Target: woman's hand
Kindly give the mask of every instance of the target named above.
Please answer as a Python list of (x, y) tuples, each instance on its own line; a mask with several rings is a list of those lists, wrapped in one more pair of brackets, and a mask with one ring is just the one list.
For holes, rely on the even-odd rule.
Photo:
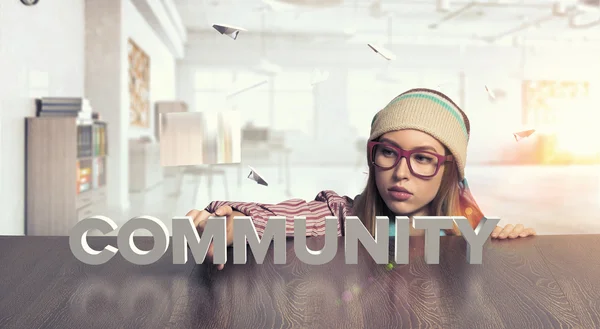
[[(209, 212), (205, 210), (200, 211), (198, 210), (192, 210), (185, 215), (193, 218), (193, 222), (199, 233), (201, 235), (206, 225), (208, 218), (212, 216), (226, 217), (226, 228), (227, 246), (230, 246), (233, 242), (233, 217), (245, 216), (244, 214), (234, 210), (229, 206), (225, 205), (220, 207), (216, 210), (214, 214)], [(213, 245), (212, 240), (207, 251), (206, 260), (212, 263), (214, 254), (213, 249)], [(218, 264), (216, 269), (220, 270), (224, 268), (224, 264)]]
[(504, 228), (497, 226), (493, 231), (491, 235), (492, 238), (503, 239), (509, 238), (512, 239), (525, 237), (529, 236), (536, 235), (536, 231), (532, 228), (525, 228), (522, 224), (518, 224), (515, 226), (511, 224), (507, 224)]

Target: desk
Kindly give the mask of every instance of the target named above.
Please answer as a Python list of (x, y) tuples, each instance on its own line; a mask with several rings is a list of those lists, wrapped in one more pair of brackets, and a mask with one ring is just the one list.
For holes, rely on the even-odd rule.
[[(102, 266), (83, 265), (70, 254), (67, 237), (0, 237), (0, 328), (335, 328), (600, 328), (600, 235), (574, 235), (569, 236), (539, 236), (518, 240), (491, 240), (486, 243), (482, 265), (467, 265), (465, 258), (465, 241), (460, 237), (441, 237), (440, 265), (426, 265), (423, 259), (423, 237), (411, 237), (410, 263), (389, 269), (386, 265), (377, 265), (363, 249), (359, 249), (358, 265), (344, 265), (343, 238), (338, 239), (338, 252), (332, 262), (318, 266), (306, 265), (294, 257), (293, 240), (288, 241), (287, 265), (273, 265), (272, 247), (263, 264), (259, 266), (250, 253), (246, 265), (227, 265), (223, 271), (217, 271), (211, 266), (194, 264), (190, 251), (187, 265), (172, 265), (171, 248), (158, 262), (147, 266), (134, 266), (118, 255)], [(116, 237), (90, 237), (90, 245), (97, 250), (109, 243), (116, 246)], [(152, 245), (151, 237), (136, 238), (138, 248), (147, 249)], [(310, 248), (319, 249), (325, 240), (320, 237), (306, 239)], [(230, 263), (233, 254), (229, 248)]]

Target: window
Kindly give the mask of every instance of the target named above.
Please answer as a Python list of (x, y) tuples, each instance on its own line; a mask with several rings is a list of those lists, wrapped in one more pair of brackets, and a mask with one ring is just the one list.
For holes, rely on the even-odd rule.
[(367, 138), (370, 132), (370, 124), (375, 114), (384, 107), (395, 97), (403, 92), (413, 88), (427, 88), (439, 90), (444, 93), (457, 102), (458, 88), (458, 74), (449, 75), (444, 72), (432, 71), (431, 72), (394, 69), (391, 68), (379, 71), (368, 69), (348, 71), (348, 110), (350, 118), (350, 124), (357, 129), (359, 136)]
[(275, 87), (273, 88), (277, 91), (312, 91), (311, 80), (311, 73), (302, 71), (285, 71), (275, 77), (274, 82)]
[(231, 102), (234, 109), (239, 110), (241, 115), (242, 125), (251, 124), (256, 127), (268, 127), (269, 123), (269, 113), (270, 109), (269, 94), (269, 82), (266, 76), (254, 73), (250, 71), (235, 71), (233, 78), (234, 89), (229, 93)]
[[(557, 123), (564, 121), (570, 116), (578, 116), (573, 114), (577, 111), (585, 110), (588, 106), (584, 105), (589, 99), (589, 85), (587, 82), (565, 81), (552, 81), (548, 80), (534, 81), (523, 81), (524, 104), (523, 105), (523, 124), (527, 126), (533, 126), (554, 129)], [(557, 120), (560, 117), (564, 118)]]
[(251, 124), (256, 127), (261, 127), (265, 128), (269, 126), (269, 108), (270, 108), (268, 84), (252, 89), (252, 90), (242, 94), (240, 94), (233, 99), (232, 104), (233, 109), (240, 111), (240, 115), (242, 126), (249, 124)]
[(226, 95), (222, 92), (212, 91), (196, 91), (195, 96), (195, 111), (208, 113), (212, 112), (216, 112), (224, 110), (229, 109), (226, 99)]
[(268, 126), (269, 120), (269, 93), (268, 84), (264, 77), (260, 75), (245, 71), (235, 71), (222, 69), (220, 70), (198, 70), (195, 75), (194, 79), (195, 99), (196, 111), (207, 112), (230, 110), (236, 110), (240, 111), (242, 126), (251, 123), (256, 126)]
[(308, 91), (276, 91), (274, 100), (275, 108), (275, 117), (274, 128), (278, 130), (294, 130), (301, 131), (309, 135), (313, 133), (311, 126), (314, 116), (314, 106), (312, 90)]
[(232, 73), (228, 70), (197, 70), (194, 77), (195, 103), (195, 111), (202, 112), (211, 112), (220, 111), (228, 109), (225, 96), (227, 91), (231, 88), (232, 80)]
[(350, 123), (357, 131), (360, 137), (368, 137), (370, 130), (370, 124), (374, 115), (388, 103), (392, 98), (398, 94), (397, 90), (396, 83), (387, 80), (386, 78), (392, 76), (389, 72), (385, 77), (383, 73), (373, 70), (353, 70), (348, 72), (348, 79), (347, 102), (349, 119)]
[(301, 131), (308, 135), (312, 134), (312, 125), (314, 118), (314, 105), (313, 88), (310, 82), (311, 76), (311, 72), (299, 71), (285, 71), (275, 77), (274, 82), (274, 129), (279, 130), (292, 130)]
[(444, 71), (437, 70), (433, 71), (427, 71), (423, 72), (421, 81), (420, 86), (424, 88), (428, 88), (437, 90), (443, 93), (451, 99), (455, 103), (459, 106), (461, 106), (460, 89), (460, 77), (459, 72), (451, 71)]
[(230, 89), (233, 83), (234, 76), (232, 71), (228, 70), (199, 70), (195, 72), (194, 87), (195, 91), (222, 91)]

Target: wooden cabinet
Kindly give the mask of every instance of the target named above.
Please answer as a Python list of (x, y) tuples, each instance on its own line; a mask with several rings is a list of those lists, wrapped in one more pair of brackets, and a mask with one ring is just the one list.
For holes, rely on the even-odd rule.
[(101, 215), (106, 209), (106, 159), (107, 155), (106, 124), (101, 122), (85, 125), (78, 125), (75, 117), (35, 117), (26, 119), (25, 185), (26, 189), (25, 211), (26, 235), (38, 235), (67, 236), (74, 225), (81, 219), (94, 215)]

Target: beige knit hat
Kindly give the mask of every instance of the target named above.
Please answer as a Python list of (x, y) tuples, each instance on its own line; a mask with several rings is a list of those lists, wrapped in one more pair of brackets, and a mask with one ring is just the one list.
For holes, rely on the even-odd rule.
[(387, 132), (406, 129), (415, 129), (426, 133), (434, 137), (449, 149), (456, 161), (459, 170), (460, 180), (464, 179), (464, 171), (467, 153), (467, 147), (470, 134), (470, 124), (466, 115), (449, 97), (438, 91), (420, 88), (408, 90), (395, 98), (383, 109), (378, 112), (373, 118), (369, 140), (375, 140)]

